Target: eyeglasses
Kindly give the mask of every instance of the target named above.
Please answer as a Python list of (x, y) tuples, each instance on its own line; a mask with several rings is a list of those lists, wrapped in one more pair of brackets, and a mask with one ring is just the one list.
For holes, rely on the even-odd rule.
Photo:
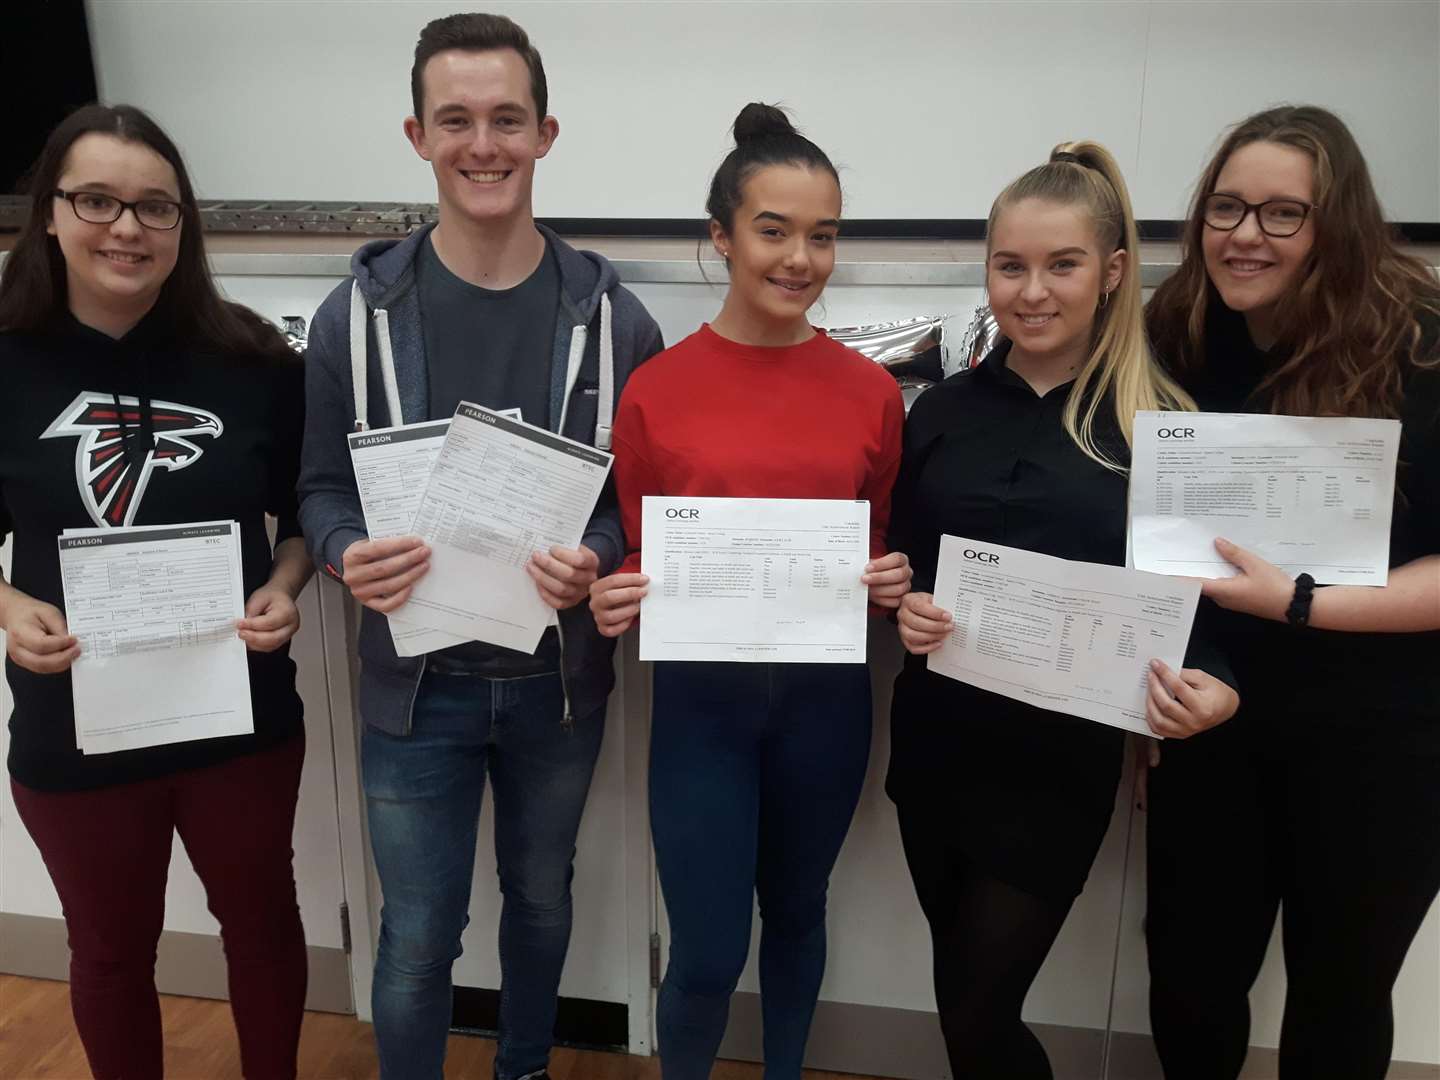
[(1296, 200), (1282, 199), (1269, 200), (1258, 204), (1251, 204), (1231, 195), (1215, 193), (1206, 197), (1203, 206), (1203, 220), (1206, 225), (1220, 231), (1232, 231), (1239, 227), (1249, 213), (1254, 210), (1259, 228), (1267, 235), (1278, 238), (1293, 236), (1302, 228), (1313, 206)]
[(125, 210), (132, 210), (138, 222), (143, 226), (154, 230), (167, 231), (178, 227), (182, 216), (182, 205), (170, 200), (150, 198), (130, 202), (98, 192), (56, 190), (51, 194), (70, 203), (77, 218), (88, 223), (107, 224), (117, 221)]

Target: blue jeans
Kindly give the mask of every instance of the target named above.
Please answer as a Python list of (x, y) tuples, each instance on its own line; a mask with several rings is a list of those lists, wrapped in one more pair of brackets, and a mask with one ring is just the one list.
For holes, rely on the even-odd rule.
[(866, 775), (871, 735), (870, 675), (864, 665), (664, 662), (655, 665), (650, 770), (650, 806), (657, 867), (672, 931), (668, 968), (658, 996), (658, 1039), (664, 1080), (707, 1080), (725, 1030), (730, 998), (748, 957), (753, 902), (758, 893), (761, 918), (760, 971), (766, 1080), (798, 1080), (826, 958), (825, 911), (829, 876), (850, 824)]
[(383, 1080), (437, 1080), (441, 1077), (452, 1007), (451, 971), (467, 921), (481, 801), (487, 772), (494, 787), (496, 855), (503, 903), (498, 936), (502, 979), (495, 1074), (499, 1080), (516, 1080), (546, 1067), (555, 1025), (558, 986), (572, 930), (571, 884), (576, 837), (603, 735), (603, 709), (562, 728), (563, 697), (559, 674), (510, 679), (426, 674), (415, 703), (411, 735), (393, 736), (366, 726), (361, 757), (371, 842), (384, 899), (371, 1005)]

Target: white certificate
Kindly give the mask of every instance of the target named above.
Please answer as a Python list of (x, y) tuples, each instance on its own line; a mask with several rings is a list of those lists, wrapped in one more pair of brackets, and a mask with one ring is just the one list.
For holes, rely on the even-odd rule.
[(533, 552), (556, 546), (577, 548), (606, 478), (613, 457), (603, 451), (464, 401), (455, 413), (411, 528), (431, 547), (431, 566), (392, 619), (533, 654), (553, 616), (524, 567)]
[(869, 556), (869, 502), (846, 500), (645, 497), (642, 504), (642, 571), (651, 578), (640, 619), (640, 659), (649, 660), (808, 662), (865, 662), (867, 592), (860, 580)]
[[(416, 513), (452, 420), (447, 419), (348, 433), (347, 439), (369, 538), (376, 541), (411, 534)], [(415, 656), (463, 643), (469, 638), (390, 619), (389, 626), (397, 656)]]
[(944, 535), (941, 540), (934, 595), (936, 604), (952, 613), (956, 627), (940, 649), (927, 657), (929, 670), (1023, 702), (1153, 736), (1144, 718), (1150, 660), (1159, 658), (1176, 672), (1182, 667), (1200, 591), (1198, 580), (1158, 575), (1113, 566), (1071, 561), (1013, 548)]
[(82, 652), (71, 668), (77, 742), (83, 754), (94, 754), (254, 732), (246, 649), (234, 623), (243, 616), (243, 582), (238, 523), (209, 523), (68, 531), (57, 540), (69, 632), (79, 639)]
[(1221, 536), (1260, 555), (1292, 575), (1307, 571), (1321, 584), (1383, 585), (1388, 581), (1389, 541), (1401, 423), (1391, 420), (1140, 411), (1136, 413), (1129, 493), (1134, 566), (1152, 572), (1213, 578), (1233, 576), (1236, 570), (1216, 553), (1212, 541)]

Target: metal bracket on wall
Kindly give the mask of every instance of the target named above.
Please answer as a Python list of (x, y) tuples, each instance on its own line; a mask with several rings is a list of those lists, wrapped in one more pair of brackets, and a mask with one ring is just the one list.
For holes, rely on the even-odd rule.
[[(199, 205), (202, 229), (210, 233), (353, 234), (363, 236), (403, 235), (439, 219), (436, 204), (372, 201), (256, 200), (201, 200)], [(642, 218), (545, 218), (541, 219), (563, 236), (615, 236), (701, 239), (707, 231), (704, 219)], [(984, 239), (984, 219), (875, 219), (847, 219), (843, 235), (848, 239), (971, 240)], [(28, 216), (28, 197), (0, 194), (0, 234), (18, 232)], [(1405, 241), (1414, 244), (1440, 244), (1440, 222), (1397, 222), (1393, 226)], [(1142, 240), (1175, 241), (1182, 235), (1183, 221), (1148, 219), (1137, 222)]]
[[(203, 230), (210, 233), (248, 233), (252, 232), (378, 235), (406, 234), (423, 225), (437, 220), (438, 211), (436, 205), (383, 202), (272, 200), (202, 200), (199, 205)], [(28, 215), (28, 199), (20, 196), (0, 196), (0, 232), (18, 232)]]

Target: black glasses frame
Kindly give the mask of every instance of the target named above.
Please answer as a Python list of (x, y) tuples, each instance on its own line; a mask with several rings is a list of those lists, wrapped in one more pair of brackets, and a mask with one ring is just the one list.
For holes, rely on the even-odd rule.
[[(1297, 199), (1284, 198), (1267, 200), (1257, 204), (1251, 204), (1236, 196), (1215, 192), (1206, 196), (1202, 206), (1202, 221), (1205, 226), (1220, 231), (1233, 231), (1239, 228), (1251, 213), (1255, 214), (1257, 225), (1263, 234), (1277, 238), (1287, 238), (1297, 234), (1308, 219), (1310, 212), (1318, 207), (1313, 204), (1309, 204)], [(1301, 207), (1303, 211), (1299, 222), (1293, 231), (1277, 233), (1266, 227), (1262, 212), (1265, 207), (1273, 204), (1282, 204)], [(1213, 224), (1209, 219), (1211, 201), (1217, 198), (1223, 198), (1242, 205), (1245, 209), (1239, 219), (1232, 225), (1227, 227)]]
[[(105, 192), (85, 191), (67, 191), (57, 188), (52, 193), (52, 197), (62, 198), (69, 202), (75, 215), (79, 220), (94, 224), (110, 224), (118, 220), (127, 209), (133, 213), (137, 222), (143, 227), (156, 231), (171, 231), (178, 227), (184, 218), (184, 205), (173, 200), (157, 198), (147, 198), (135, 201), (126, 201)], [(82, 215), (78, 209), (75, 200), (82, 196), (98, 197), (112, 200), (118, 208), (113, 216), (103, 220), (98, 220)], [(151, 224), (142, 219), (137, 208), (144, 203), (154, 204), (159, 203), (175, 207), (177, 215), (173, 224), (165, 226)]]

